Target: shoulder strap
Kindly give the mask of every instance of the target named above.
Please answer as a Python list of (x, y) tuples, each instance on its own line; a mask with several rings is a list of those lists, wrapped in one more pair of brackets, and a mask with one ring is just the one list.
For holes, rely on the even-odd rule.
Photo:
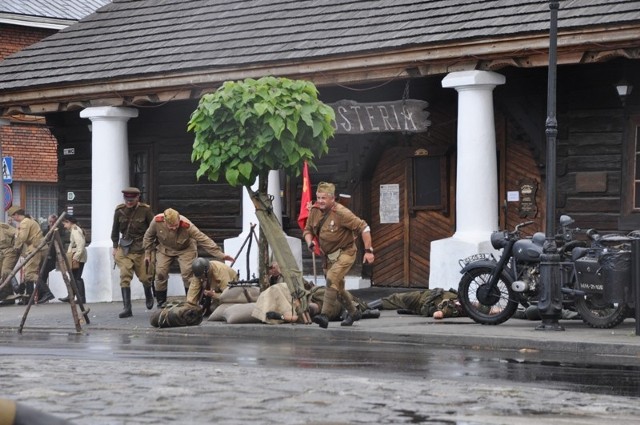
[(324, 223), (327, 219), (331, 211), (328, 211), (327, 213), (323, 215), (323, 216), (318, 223), (318, 224), (315, 229), (314, 227), (314, 232), (315, 236), (319, 237), (319, 234), (322, 227)]
[(134, 209), (134, 210), (130, 216), (128, 218), (128, 224), (124, 235), (122, 236), (126, 239), (128, 239), (129, 235), (130, 225), (131, 227), (132, 222), (139, 205), (139, 202)]

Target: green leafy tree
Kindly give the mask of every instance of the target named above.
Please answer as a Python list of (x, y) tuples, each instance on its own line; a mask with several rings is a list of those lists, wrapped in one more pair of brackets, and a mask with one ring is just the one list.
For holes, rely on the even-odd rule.
[(222, 176), (232, 186), (242, 185), (250, 188), (258, 176), (265, 183), (269, 170), (284, 169), (287, 174), (299, 175), (303, 161), (314, 167), (314, 158), (328, 152), (327, 140), (334, 134), (333, 123), (335, 116), (332, 108), (318, 100), (316, 88), (311, 82), (272, 77), (264, 77), (260, 79), (226, 82), (215, 92), (202, 97), (196, 110), (192, 113), (187, 129), (195, 133), (192, 156), (192, 161), (199, 161), (200, 165), (197, 171), (197, 178), (204, 176), (213, 181), (219, 181)]
[[(319, 100), (317, 88), (309, 81), (270, 77), (225, 82), (216, 92), (204, 95), (189, 120), (188, 130), (196, 133), (191, 160), (200, 164), (197, 173), (197, 178), (205, 177), (212, 181), (220, 181), (222, 177), (232, 186), (244, 185), (251, 194), (261, 227), (286, 278), (288, 272), (293, 273), (296, 264), (290, 264), (293, 257), (280, 226), (280, 231), (274, 226), (270, 200), (267, 194), (268, 173), (274, 169), (284, 169), (287, 174), (299, 176), (304, 161), (314, 168), (314, 159), (328, 152), (327, 140), (333, 136), (335, 115), (333, 109)], [(260, 244), (260, 259), (266, 259), (266, 244)], [(251, 189), (257, 178), (259, 182), (258, 191), (254, 193)], [(260, 275), (264, 276), (264, 261), (260, 261)], [(299, 279), (302, 286), (301, 273), (292, 279)]]

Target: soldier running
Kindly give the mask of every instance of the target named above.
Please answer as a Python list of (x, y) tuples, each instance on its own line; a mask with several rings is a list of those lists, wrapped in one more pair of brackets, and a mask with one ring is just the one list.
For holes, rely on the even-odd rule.
[(346, 207), (335, 201), (335, 184), (322, 182), (317, 186), (317, 202), (311, 210), (303, 233), (303, 237), (310, 251), (314, 250), (314, 237), (318, 239), (320, 247), (324, 255), (323, 267), (326, 280), (326, 289), (321, 314), (314, 316), (313, 321), (323, 328), (328, 328), (330, 312), (334, 310), (338, 301), (347, 311), (347, 317), (342, 321), (341, 326), (352, 326), (353, 322), (361, 319), (361, 314), (355, 306), (351, 295), (345, 288), (345, 282), (344, 278), (355, 262), (357, 251), (355, 237), (360, 235), (365, 246), (364, 262), (373, 263), (374, 259), (370, 228), (366, 222), (358, 217)]

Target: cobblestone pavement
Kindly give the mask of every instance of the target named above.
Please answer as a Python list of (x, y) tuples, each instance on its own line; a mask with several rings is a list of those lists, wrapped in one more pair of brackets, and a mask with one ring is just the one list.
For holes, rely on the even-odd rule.
[(482, 383), (457, 380), (435, 380), (377, 375), (302, 370), (247, 367), (235, 364), (220, 364), (133, 360), (112, 362), (79, 359), (21, 358), (5, 357), (2, 362), (2, 392), (31, 406), (71, 420), (77, 425), (176, 424), (352, 424), (418, 423), (439, 424), (600, 424), (612, 421), (619, 423), (635, 423), (640, 415), (639, 404), (635, 398), (595, 395), (501, 382)]
[[(1, 343), (0, 397), (10, 398), (73, 421), (76, 425), (201, 424), (374, 424), (414, 423), (471, 425), (476, 424), (569, 424), (636, 423), (640, 413), (638, 397), (613, 396), (580, 392), (539, 382), (521, 383), (503, 379), (488, 380), (460, 372), (444, 378), (392, 373), (378, 370), (375, 364), (363, 369), (318, 369), (303, 363), (293, 367), (261, 367), (252, 365), (251, 360), (232, 362), (219, 361), (212, 351), (211, 358), (174, 356), (176, 347), (149, 347), (149, 351), (130, 351), (126, 356), (113, 354), (108, 345), (97, 342), (81, 350), (73, 349), (74, 329), (68, 305), (50, 304), (34, 307), (27, 320), (23, 335), (42, 340), (40, 345), (19, 344)], [(268, 338), (311, 338), (322, 335), (332, 345), (347, 340), (365, 341), (374, 340), (398, 350), (410, 344), (453, 348), (469, 352), (498, 352), (505, 349), (555, 353), (569, 358), (608, 359), (613, 363), (638, 365), (640, 337), (634, 335), (634, 321), (613, 330), (590, 330), (578, 321), (564, 322), (566, 332), (540, 332), (534, 330), (535, 323), (511, 320), (498, 327), (477, 326), (466, 319), (456, 319), (437, 323), (428, 318), (404, 317), (385, 311), (380, 319), (362, 321), (349, 330), (332, 323), (328, 331), (312, 326), (229, 325), (209, 322), (197, 327), (157, 330), (149, 327), (149, 315), (140, 302), (135, 302), (133, 319), (118, 319), (119, 303), (91, 304), (91, 325), (83, 325), (83, 333), (115, 339), (125, 331), (126, 338), (142, 339), (149, 335), (174, 333), (208, 341), (227, 335), (247, 339), (257, 335)], [(0, 307), (0, 334), (14, 338), (24, 307)], [(69, 339), (69, 350), (47, 349), (46, 336), (61, 334)], [(258, 343), (255, 350), (270, 350), (269, 343)]]

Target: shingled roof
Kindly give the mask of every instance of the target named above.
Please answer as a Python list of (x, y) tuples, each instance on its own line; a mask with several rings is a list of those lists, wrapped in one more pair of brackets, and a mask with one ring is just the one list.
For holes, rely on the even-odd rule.
[[(108, 93), (143, 93), (152, 89), (186, 87), (203, 88), (230, 79), (269, 74), (311, 76), (320, 81), (361, 81), (365, 72), (370, 80), (396, 76), (412, 66), (422, 75), (444, 73), (457, 68), (494, 69), (504, 65), (527, 66), (545, 65), (549, 26), (549, 2), (545, 0), (239, 0), (223, 1), (187, 0), (115, 0), (78, 23), (8, 58), (0, 64), (0, 105), (27, 101), (29, 95), (13, 95), (38, 90), (40, 98), (56, 99), (73, 94), (79, 100), (87, 100)], [(602, 53), (634, 48), (640, 43), (637, 36), (640, 26), (640, 0), (608, 0), (604, 2), (589, 0), (562, 0), (559, 12), (559, 60), (567, 62), (597, 61)]]
[(3, 0), (0, 3), (0, 22), (15, 23), (22, 23), (28, 26), (44, 26), (48, 23), (50, 27), (59, 25), (63, 27), (75, 22), (89, 15), (99, 8), (110, 2), (112, 0)]

